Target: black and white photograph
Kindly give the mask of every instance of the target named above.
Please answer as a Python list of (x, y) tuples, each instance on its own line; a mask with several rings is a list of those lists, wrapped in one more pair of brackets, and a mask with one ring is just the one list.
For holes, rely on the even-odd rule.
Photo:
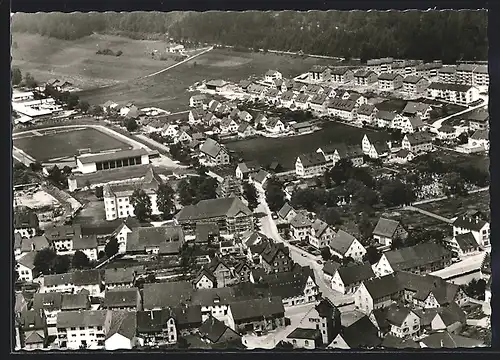
[(491, 348), (490, 137), (489, 131), (488, 10), (429, 10), (393, 11), (205, 11), (63, 12), (11, 13), (12, 232), (13, 260), (13, 348), (14, 352), (159, 351), (190, 351), (307, 350), (314, 351)]

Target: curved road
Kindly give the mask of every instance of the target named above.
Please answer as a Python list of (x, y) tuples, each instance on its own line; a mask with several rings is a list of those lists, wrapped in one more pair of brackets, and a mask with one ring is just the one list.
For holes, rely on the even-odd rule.
[(213, 46), (204, 50), (197, 54), (187, 58), (186, 59), (179, 62), (166, 68), (151, 74), (144, 76), (143, 78), (151, 77), (159, 74), (169, 70), (178, 66), (206, 53), (212, 50), (213, 50), (214, 47)]
[(488, 105), (488, 96), (480, 95), (480, 99), (483, 99), (483, 102), (481, 104), (471, 107), (459, 112), (443, 118), (439, 119), (432, 123), (432, 126), (437, 129), (439, 129), (444, 121), (449, 119), (472, 111), (477, 109)]

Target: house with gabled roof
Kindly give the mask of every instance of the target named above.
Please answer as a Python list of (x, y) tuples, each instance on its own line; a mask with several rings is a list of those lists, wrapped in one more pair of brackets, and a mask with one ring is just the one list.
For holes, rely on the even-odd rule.
[(302, 177), (313, 177), (322, 175), (328, 167), (332, 167), (334, 165), (330, 162), (328, 162), (322, 154), (317, 152), (313, 152), (309, 153), (298, 155), (295, 165), (295, 172), (297, 176)]
[(429, 80), (421, 76), (413, 75), (409, 75), (404, 78), (403, 83), (403, 92), (406, 96), (414, 98), (418, 97), (426, 92), (427, 88), (430, 84)]
[(275, 273), (291, 271), (293, 267), (294, 263), (291, 258), (288, 247), (287, 247), (282, 243), (274, 243), (269, 241), (269, 242), (263, 244), (264, 247), (259, 256), (260, 263), (266, 272), (271, 273)]
[(408, 150), (406, 149), (401, 149), (392, 155), (394, 156), (392, 157), (393, 161), (394, 161), (401, 164), (405, 164), (411, 161), (415, 158), (415, 155)]
[(311, 95), (306, 94), (302, 93), (298, 93), (300, 94), (297, 94), (294, 101), (295, 107), (297, 109), (304, 110), (304, 111), (309, 109), (309, 101), (311, 97)]
[(480, 251), (479, 245), (471, 232), (467, 232), (469, 233), (459, 234), (447, 240), (447, 242), (454, 255), (460, 258), (467, 257), (465, 256), (476, 254)]
[(216, 141), (210, 138), (207, 138), (200, 148), (200, 151), (202, 155), (203, 163), (208, 166), (215, 166), (229, 164), (230, 160), (229, 154), (225, 147), (221, 145)]
[(415, 154), (420, 154), (428, 152), (433, 149), (432, 139), (431, 135), (425, 132), (418, 132), (411, 134), (407, 134), (403, 137), (402, 144), (402, 149), (406, 149)]
[(326, 114), (329, 101), (326, 95), (324, 94), (317, 94), (313, 96), (309, 102), (311, 110), (313, 110), (323, 115)]
[(264, 187), (266, 182), (269, 178), (271, 176), (269, 172), (268, 172), (263, 169), (261, 169), (257, 172), (253, 173), (249, 176), (249, 180), (258, 188), (256, 189), (264, 189)]
[(234, 272), (235, 277), (237, 277), (240, 282), (249, 282), (250, 278), (251, 268), (249, 264), (243, 258), (234, 268), (233, 272)]
[(367, 98), (361, 94), (356, 92), (351, 92), (349, 96), (348, 100), (353, 101), (355, 102), (355, 106), (358, 108), (362, 105), (367, 104)]
[(366, 104), (362, 104), (357, 110), (357, 119), (363, 123), (368, 124), (372, 124), (378, 111), (378, 109), (374, 106), (376, 105)]
[(242, 122), (239, 126), (237, 130), (238, 136), (242, 138), (250, 137), (255, 135), (256, 134), (256, 130), (254, 129), (252, 125), (246, 122)]
[(296, 240), (305, 241), (309, 241), (309, 239), (312, 234), (313, 228), (313, 224), (309, 218), (301, 212), (299, 212), (292, 218), (290, 222), (290, 226), (291, 236)]
[(330, 100), (328, 106), (328, 115), (330, 116), (337, 117), (343, 120), (350, 121), (355, 120), (357, 115), (356, 108), (356, 102), (348, 99), (344, 100), (335, 98)]
[(357, 261), (361, 261), (365, 254), (366, 250), (360, 242), (355, 237), (348, 233), (343, 230), (338, 230), (338, 231), (329, 244), (329, 247), (332, 254), (342, 259), (349, 257)]
[(381, 91), (393, 91), (399, 89), (403, 87), (403, 76), (400, 75), (395, 73), (385, 72), (386, 73), (381, 73), (378, 77), (378, 89)]
[(313, 65), (309, 71), (309, 75), (308, 79), (311, 81), (320, 82), (328, 80), (330, 80), (331, 74), (331, 70), (329, 67), (322, 65)]
[[(174, 312), (170, 307), (158, 310), (150, 311), (138, 311), (136, 316), (137, 322), (137, 334), (140, 341), (144, 346), (155, 346), (171, 344), (175, 344), (177, 341), (177, 330), (176, 317)], [(200, 322), (201, 324), (201, 314), (199, 314)]]
[(432, 109), (431, 105), (425, 103), (412, 101), (408, 101), (404, 108), (402, 112), (402, 115), (407, 116), (419, 116), (421, 119), (425, 120), (429, 119), (430, 113)]
[(461, 309), (459, 305), (454, 302), (445, 307), (441, 307), (436, 309), (437, 310), (431, 322), (431, 330), (436, 331), (447, 331), (450, 333), (456, 333), (460, 331), (466, 324), (467, 317), (465, 312)]
[[(322, 345), (327, 345), (332, 342), (339, 332), (341, 328), (341, 314), (338, 308), (327, 298), (323, 298), (317, 302), (315, 306), (310, 309), (305, 315), (299, 324), (299, 328), (319, 330), (321, 336), (320, 338)], [(296, 343), (300, 343), (298, 339)]]
[(290, 108), (294, 105), (294, 99), (296, 95), (295, 93), (290, 90), (287, 91), (282, 93), (279, 98), (280, 102), (281, 103), (283, 107)]
[(228, 322), (230, 328), (241, 334), (252, 332), (259, 332), (273, 330), (285, 326), (285, 310), (280, 297), (266, 297), (260, 298), (236, 301), (231, 302), (228, 309)]
[(477, 215), (473, 215), (463, 214), (455, 219), (453, 223), (453, 235), (455, 236), (460, 234), (464, 234), (470, 232), (474, 237), (476, 241), (480, 246), (485, 247), (490, 246), (490, 226), (489, 222)]
[(106, 268), (104, 272), (104, 280), (106, 289), (111, 289), (119, 287), (132, 287), (135, 281), (136, 273), (136, 268), (127, 267), (125, 268)]
[(477, 130), (469, 137), (468, 141), (468, 145), (473, 148), (478, 147), (482, 147), (485, 151), (489, 151), (490, 147), (489, 131), (485, 129), (486, 130)]
[(269, 132), (274, 134), (284, 132), (286, 129), (286, 125), (282, 120), (277, 117), (272, 117), (274, 118), (269, 118), (266, 122), (264, 126), (265, 130)]
[(285, 222), (290, 223), (293, 218), (297, 215), (297, 211), (288, 203), (290, 202), (286, 202), (278, 212), (278, 217)]
[(338, 267), (329, 282), (332, 289), (342, 294), (354, 294), (363, 281), (366, 281), (376, 276), (372, 269), (371, 265), (367, 262), (359, 264), (355, 264), (351, 263), (345, 266)]
[(276, 70), (269, 70), (265, 73), (265, 77), (264, 77), (266, 82), (272, 82), (277, 79), (281, 79), (283, 78), (282, 73)]
[(323, 221), (319, 219), (315, 219), (312, 225), (312, 231), (309, 237), (309, 243), (317, 249), (321, 249), (327, 247), (331, 240), (335, 235), (335, 231), (332, 226)]
[(383, 110), (379, 110), (375, 116), (376, 126), (380, 128), (386, 128), (390, 127), (391, 124), (398, 121), (398, 119), (401, 119), (401, 115), (398, 114), (393, 112)]
[(283, 341), (292, 345), (294, 349), (306, 349), (313, 350), (321, 346), (322, 340), (321, 332), (319, 329), (296, 327)]
[(128, 254), (150, 254), (175, 255), (179, 253), (180, 249), (185, 242), (183, 229), (180, 226), (165, 225), (157, 227), (141, 227), (133, 229), (131, 233), (127, 235), (126, 252)]
[(266, 91), (265, 96), (266, 101), (273, 105), (278, 106), (280, 101), (280, 93), (278, 89), (271, 88)]
[(260, 169), (260, 165), (255, 161), (251, 161), (247, 162), (239, 163), (236, 168), (235, 173), (237, 179), (243, 180), (248, 179), (250, 175), (259, 171)]
[(193, 284), (196, 289), (201, 289), (201, 288), (205, 289), (216, 288), (217, 286), (217, 279), (215, 275), (206, 267), (203, 267), (198, 273), (193, 281)]
[(428, 87), (426, 97), (431, 99), (438, 100), (442, 100), (448, 102), (454, 103), (460, 105), (467, 106), (471, 103), (479, 99), (479, 90), (476, 86), (460, 84), (453, 84), (432, 82)]
[(232, 134), (237, 132), (239, 125), (239, 123), (233, 119), (229, 118), (223, 118), (219, 125), (222, 134)]
[(47, 347), (49, 338), (46, 319), (44, 312), (40, 310), (27, 310), (17, 314), (15, 321), (16, 343), (16, 350), (22, 349), (29, 350), (43, 349)]
[(378, 335), (378, 330), (373, 324), (367, 316), (364, 316), (346, 327), (342, 327), (341, 331), (327, 347), (327, 349), (371, 349), (376, 348), (380, 345), (382, 341)]
[(209, 344), (226, 344), (229, 342), (237, 341), (241, 342), (241, 335), (229, 327), (223, 322), (212, 316), (209, 316), (202, 324), (199, 329), (198, 336), (200, 336), (201, 340)]
[(125, 287), (116, 287), (118, 288), (109, 289), (105, 291), (104, 297), (103, 308), (113, 310), (117, 310), (138, 311), (142, 310), (141, 298), (140, 293), (138, 288), (133, 287), (129, 288)]
[(369, 315), (369, 318), (379, 331), (379, 336), (384, 337), (387, 335), (391, 335), (400, 338), (411, 338), (420, 334), (421, 333), (420, 320), (418, 315), (408, 307), (404, 306), (403, 304), (393, 303), (389, 307), (376, 309)]
[(421, 339), (419, 342), (421, 348), (442, 349), (453, 349), (485, 347), (484, 341), (463, 336), (455, 334), (451, 334), (447, 331), (433, 333)]
[(372, 233), (372, 238), (380, 244), (386, 246), (391, 246), (394, 239), (399, 238), (403, 240), (408, 236), (408, 232), (407, 232), (399, 221), (380, 217)]
[(354, 72), (351, 70), (345, 67), (337, 67), (331, 69), (331, 81), (335, 83), (346, 84), (354, 80)]
[(367, 86), (377, 82), (378, 78), (376, 73), (370, 70), (366, 70), (362, 69), (354, 73), (354, 80), (356, 85), (361, 86)]

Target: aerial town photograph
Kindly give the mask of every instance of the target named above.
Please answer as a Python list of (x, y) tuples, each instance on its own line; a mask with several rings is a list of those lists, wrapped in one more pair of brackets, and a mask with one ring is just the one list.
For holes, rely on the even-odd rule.
[(275, 11), (11, 13), (12, 159), (13, 202), (12, 267), (14, 286), (12, 351), (234, 351), (256, 350), (439, 349), (491, 347), (491, 276), (487, 10), (408, 11)]

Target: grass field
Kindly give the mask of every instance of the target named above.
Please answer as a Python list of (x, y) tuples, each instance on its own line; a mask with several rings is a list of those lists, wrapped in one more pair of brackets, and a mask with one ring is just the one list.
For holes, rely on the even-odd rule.
[[(114, 84), (120, 81), (137, 78), (155, 72), (176, 63), (172, 60), (155, 60), (150, 57), (153, 50), (164, 51), (167, 46), (166, 42), (145, 40), (141, 41), (117, 36), (95, 34), (75, 41), (67, 41), (30, 34), (20, 33), (12, 33), (12, 39), (17, 45), (12, 51), (12, 65), (20, 68), (23, 73), (30, 72), (38, 82), (44, 82), (53, 78), (71, 82), (78, 88), (92, 88), (98, 86)], [(114, 52), (121, 50), (123, 54), (119, 57), (96, 54), (96, 50), (110, 48)]]
[(372, 130), (362, 129), (334, 122), (330, 122), (325, 124), (322, 130), (310, 134), (293, 137), (279, 138), (268, 138), (260, 137), (252, 139), (232, 142), (225, 144), (229, 149), (236, 152), (246, 161), (254, 160), (265, 166), (277, 160), (287, 171), (293, 169), (297, 156), (304, 153), (316, 151), (320, 147), (329, 144), (337, 144), (356, 145), (361, 146), (361, 141), (364, 134), (368, 134), (373, 141), (382, 140), (386, 140), (388, 136), (385, 132), (377, 132)]
[(40, 136), (25, 137), (13, 140), (13, 145), (42, 162), (52, 159), (72, 156), (78, 154), (78, 150), (90, 148), (92, 152), (96, 152), (115, 149), (130, 149), (131, 146), (113, 137), (91, 128), (87, 128), (78, 130), (59, 132), (52, 134), (47, 134)]
[(490, 164), (489, 156), (481, 155), (468, 154), (464, 154), (449, 150), (439, 149), (433, 153), (433, 154), (440, 159), (443, 163), (448, 164), (455, 164), (460, 167), (463, 167), (471, 165), (480, 170), (489, 172), (489, 168)]
[(193, 94), (187, 91), (190, 85), (203, 80), (220, 79), (237, 82), (252, 76), (262, 77), (268, 69), (276, 69), (283, 73), (284, 77), (291, 78), (310, 69), (313, 64), (333, 64), (333, 60), (310, 58), (301, 58), (285, 55), (238, 52), (220, 49), (215, 49), (167, 71), (149, 78), (136, 80), (104, 88), (94, 89), (80, 92), (78, 96), (94, 104), (101, 104), (108, 100), (119, 102), (132, 101), (138, 105), (146, 107), (153, 106), (172, 111), (184, 110), (188, 107), (189, 99)]
[(490, 214), (490, 195), (489, 191), (484, 191), (471, 194), (465, 197), (457, 197), (426, 204), (416, 205), (416, 207), (423, 209), (448, 218), (453, 218), (464, 212), (471, 210), (479, 210), (487, 214)]

